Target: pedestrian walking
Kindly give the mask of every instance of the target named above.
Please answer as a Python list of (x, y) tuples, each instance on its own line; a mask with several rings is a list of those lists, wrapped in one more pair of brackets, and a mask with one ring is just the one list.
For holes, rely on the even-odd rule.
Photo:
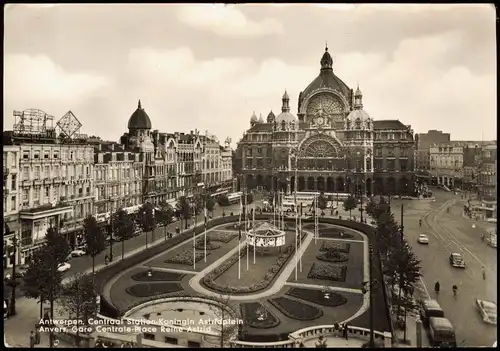
[(33, 329), (30, 333), (29, 341), (30, 343), (30, 348), (34, 348), (36, 343), (35, 335), (34, 334)]
[(41, 335), (39, 329), (40, 329), (40, 325), (38, 323), (35, 327), (35, 344), (40, 344), (41, 340)]
[(486, 273), (484, 265), (482, 268), (482, 275), (484, 281), (486, 278)]
[(347, 341), (348, 339), (348, 325), (346, 322), (344, 325), (344, 336)]
[(109, 261), (109, 257), (106, 253), (105, 257), (105, 261), (104, 259), (105, 262), (105, 265), (108, 265)]

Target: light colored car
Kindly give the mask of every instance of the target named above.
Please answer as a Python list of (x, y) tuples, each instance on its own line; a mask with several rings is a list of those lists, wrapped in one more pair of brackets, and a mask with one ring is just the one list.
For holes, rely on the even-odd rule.
[(64, 262), (64, 263), (59, 264), (57, 270), (60, 272), (64, 272), (68, 271), (71, 267), (71, 266), (68, 262)]
[(482, 318), (485, 323), (497, 325), (497, 305), (493, 302), (484, 300), (476, 299), (476, 305), (480, 313)]
[(87, 253), (82, 249), (76, 249), (72, 251), (71, 254), (72, 257), (80, 257), (85, 255)]
[(465, 263), (461, 254), (457, 253), (451, 253), (449, 258), (450, 262), (451, 265), (456, 268), (465, 268)]
[(427, 235), (425, 234), (419, 234), (418, 239), (417, 238), (418, 243), (423, 244), (429, 244), (429, 240)]

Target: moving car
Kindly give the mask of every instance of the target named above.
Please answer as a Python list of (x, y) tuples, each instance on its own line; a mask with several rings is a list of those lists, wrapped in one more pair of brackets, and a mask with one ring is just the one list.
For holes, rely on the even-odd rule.
[(465, 263), (461, 254), (457, 253), (451, 253), (449, 258), (450, 262), (451, 265), (456, 268), (465, 268)]
[(419, 234), (418, 239), (417, 238), (418, 243), (423, 244), (429, 244), (429, 240), (426, 234)]
[(486, 239), (486, 243), (490, 246), (494, 248), (498, 247), (497, 246), (497, 235), (495, 234), (490, 234), (490, 236)]
[(485, 323), (497, 325), (497, 305), (493, 302), (484, 300), (476, 299), (476, 305)]
[(429, 322), (429, 318), (434, 317), (444, 317), (444, 313), (441, 307), (437, 301), (433, 299), (428, 299), (424, 300), (420, 300), (419, 307), (420, 317), (425, 327), (426, 326), (427, 326)]
[(451, 323), (447, 318), (441, 317), (430, 317), (429, 320), (429, 326), (428, 333), (430, 345), (433, 347), (457, 347), (455, 332), (454, 328)]
[(64, 262), (64, 263), (59, 264), (57, 270), (60, 272), (64, 272), (68, 271), (71, 267), (71, 266), (68, 262)]
[(85, 255), (87, 253), (82, 249), (80, 249), (78, 248), (74, 250), (69, 254), (73, 257), (80, 257)]

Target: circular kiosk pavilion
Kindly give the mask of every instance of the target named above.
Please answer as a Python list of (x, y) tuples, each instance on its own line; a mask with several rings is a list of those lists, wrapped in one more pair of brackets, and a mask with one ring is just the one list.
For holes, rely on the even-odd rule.
[(249, 249), (256, 250), (256, 252), (266, 253), (271, 252), (281, 252), (281, 247), (283, 247), (286, 242), (285, 231), (279, 229), (275, 226), (268, 222), (264, 222), (257, 225), (253, 228), (248, 230), (246, 233), (246, 242), (249, 247)]

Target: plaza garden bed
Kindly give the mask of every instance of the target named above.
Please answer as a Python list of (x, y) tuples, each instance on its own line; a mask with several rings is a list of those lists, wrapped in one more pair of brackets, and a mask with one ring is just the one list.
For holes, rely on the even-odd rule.
[(166, 282), (168, 283), (152, 283), (138, 284), (131, 286), (126, 289), (126, 292), (131, 295), (138, 298), (151, 297), (165, 294), (178, 292), (184, 290), (180, 284), (176, 283)]
[(344, 296), (338, 293), (330, 291), (327, 292), (328, 298), (325, 297), (325, 292), (320, 290), (307, 289), (299, 288), (292, 288), (285, 294), (297, 298), (320, 305), (330, 307), (335, 307), (343, 305), (347, 303), (347, 298)]
[(268, 329), (273, 328), (279, 325), (280, 321), (273, 313), (268, 310), (260, 303), (256, 302), (250, 303), (240, 303), (240, 311), (242, 319), (246, 325), (252, 328), (263, 329)]
[[(193, 265), (194, 263), (199, 261), (204, 258), (205, 254), (204, 252), (197, 252), (193, 254), (193, 250), (191, 249), (182, 252), (166, 260), (165, 259), (165, 263), (181, 264), (186, 265)], [(207, 253), (207, 256), (211, 254)]]
[[(295, 244), (290, 244), (285, 249), (283, 253), (278, 256), (274, 264), (270, 266), (263, 278), (263, 279), (256, 283), (249, 286), (239, 286), (223, 285), (216, 282), (216, 279), (222, 275), (236, 263), (238, 262), (238, 251), (230, 257), (208, 274), (202, 279), (202, 283), (207, 287), (213, 290), (223, 293), (241, 294), (254, 292), (262, 290), (268, 287), (295, 251)], [(246, 256), (246, 244), (244, 244), (239, 251), (240, 259)], [(303, 233), (301, 240), (303, 241), (307, 234)]]
[(344, 262), (348, 261), (348, 256), (338, 251), (334, 250), (327, 250), (329, 251), (325, 251), (318, 253), (320, 254), (316, 256), (317, 259), (321, 261), (332, 262)]
[(268, 300), (271, 304), (287, 317), (297, 320), (302, 321), (307, 321), (314, 320), (321, 317), (323, 315), (323, 311), (314, 306), (309, 305), (301, 302), (284, 297), (281, 297)]
[(228, 243), (237, 237), (239, 235), (236, 233), (231, 233), (225, 232), (215, 231), (208, 234), (207, 239), (210, 238), (210, 241), (215, 241), (224, 243)]
[(323, 238), (328, 238), (347, 239), (352, 239), (355, 237), (351, 234), (347, 233), (343, 230), (335, 228), (326, 228), (324, 229), (320, 229), (319, 232), (319, 236)]
[(340, 242), (324, 241), (320, 248), (320, 251), (336, 250), (337, 251), (345, 253), (349, 253), (351, 244), (350, 243)]
[(152, 281), (180, 281), (183, 279), (182, 278), (186, 275), (174, 272), (157, 271), (153, 270), (151, 276), (148, 275), (148, 270), (147, 270), (137, 273), (132, 276), (132, 279), (138, 281), (145, 281), (143, 282)]
[(343, 282), (345, 281), (347, 268), (345, 265), (334, 264), (332, 263), (314, 263), (311, 268), (309, 272), (307, 277), (313, 279), (329, 280)]
[[(206, 240), (206, 249), (209, 250), (215, 250), (221, 247), (221, 246), (213, 242), (214, 240), (210, 238), (210, 235), (207, 235)], [(198, 250), (204, 250), (205, 248), (205, 238), (203, 237), (199, 239), (197, 239), (195, 247)]]

